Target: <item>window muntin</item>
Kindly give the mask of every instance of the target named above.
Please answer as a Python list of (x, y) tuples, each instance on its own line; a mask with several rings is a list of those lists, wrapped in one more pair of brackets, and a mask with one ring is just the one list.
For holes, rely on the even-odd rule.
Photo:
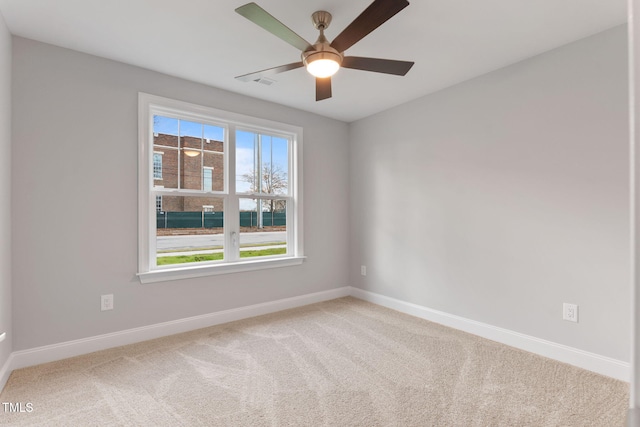
[[(155, 281), (297, 264), (303, 260), (302, 249), (299, 183), (295, 180), (299, 166), (301, 135), (300, 128), (147, 95), (140, 94), (140, 113), (141, 128), (140, 143), (140, 223), (139, 276), (142, 282)], [(143, 153), (162, 152), (162, 182), (155, 181), (155, 156)], [(255, 218), (248, 228), (241, 226), (247, 214)], [(253, 181), (248, 181), (246, 174), (253, 174)], [(155, 207), (144, 200), (155, 200)], [(175, 244), (167, 245), (171, 239)]]

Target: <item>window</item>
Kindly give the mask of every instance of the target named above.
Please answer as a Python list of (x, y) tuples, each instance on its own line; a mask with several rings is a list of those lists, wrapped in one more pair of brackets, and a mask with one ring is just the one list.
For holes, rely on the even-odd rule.
[(154, 152), (153, 157), (153, 174), (154, 180), (162, 180), (162, 153)]
[(139, 277), (142, 283), (294, 265), (302, 263), (302, 209), (300, 164), (302, 129), (297, 127), (144, 94), (139, 95)]

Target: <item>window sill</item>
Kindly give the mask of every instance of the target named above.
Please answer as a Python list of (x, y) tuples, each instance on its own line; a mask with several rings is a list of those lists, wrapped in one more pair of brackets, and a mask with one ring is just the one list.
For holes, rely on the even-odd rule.
[(170, 269), (156, 270), (148, 272), (138, 273), (137, 276), (142, 284), (185, 279), (225, 274), (237, 273), (265, 269), (293, 266), (302, 264), (306, 257), (303, 256), (299, 257), (295, 257), (276, 259), (244, 261), (231, 264), (198, 266), (182, 267)]

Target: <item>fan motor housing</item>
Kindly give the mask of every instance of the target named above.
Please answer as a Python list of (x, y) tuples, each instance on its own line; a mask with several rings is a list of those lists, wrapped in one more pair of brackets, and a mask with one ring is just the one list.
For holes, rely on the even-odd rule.
[(302, 60), (305, 66), (309, 65), (308, 64), (317, 60), (324, 59), (332, 60), (336, 62), (340, 65), (342, 63), (343, 57), (338, 51), (332, 48), (327, 44), (321, 44), (319, 47), (317, 43), (312, 50), (306, 51), (302, 53)]

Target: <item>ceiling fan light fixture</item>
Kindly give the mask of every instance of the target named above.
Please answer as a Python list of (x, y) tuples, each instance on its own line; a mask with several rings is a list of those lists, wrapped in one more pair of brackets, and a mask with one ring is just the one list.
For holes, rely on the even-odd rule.
[(337, 62), (331, 59), (319, 59), (312, 62), (307, 65), (307, 71), (314, 76), (320, 78), (324, 78), (329, 77), (335, 74), (341, 66)]
[(303, 58), (303, 61), (306, 66), (307, 71), (315, 77), (324, 78), (332, 76), (339, 70), (342, 60), (342, 56), (335, 52), (324, 50), (326, 51), (316, 51), (309, 54)]

